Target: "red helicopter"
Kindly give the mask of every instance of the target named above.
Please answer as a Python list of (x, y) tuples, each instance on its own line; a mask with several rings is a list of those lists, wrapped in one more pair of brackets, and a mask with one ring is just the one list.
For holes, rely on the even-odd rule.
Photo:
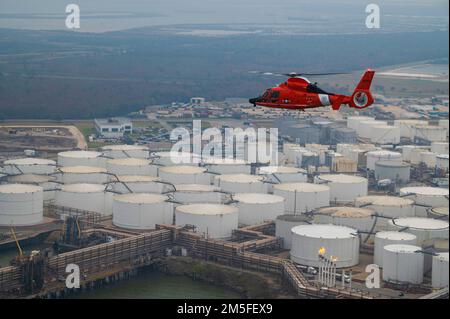
[(248, 100), (251, 104), (265, 107), (295, 110), (304, 110), (310, 108), (326, 107), (331, 105), (333, 110), (339, 110), (342, 105), (348, 105), (353, 108), (359, 109), (363, 109), (373, 104), (374, 99), (370, 91), (370, 87), (376, 71), (370, 69), (365, 72), (356, 88), (351, 96), (331, 93), (326, 92), (318, 87), (316, 83), (311, 83), (305, 76), (315, 76), (344, 74), (346, 73), (291, 73), (285, 74), (266, 72), (253, 71), (249, 73), (257, 74), (281, 76), (289, 76), (288, 80), (273, 88), (267, 89), (262, 96)]

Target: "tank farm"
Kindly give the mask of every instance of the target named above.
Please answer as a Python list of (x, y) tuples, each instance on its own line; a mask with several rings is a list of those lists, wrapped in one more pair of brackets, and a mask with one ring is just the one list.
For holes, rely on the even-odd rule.
[[(107, 146), (93, 151), (76, 150), (58, 153), (51, 159), (31, 158), (16, 158), (3, 161), (0, 188), (0, 250), (17, 249), (17, 256), (6, 265), (0, 265), (0, 298), (65, 298), (74, 292), (67, 287), (68, 265), (79, 266), (81, 291), (137, 276), (142, 269), (158, 269), (170, 259), (187, 260), (261, 274), (278, 280), (293, 298), (372, 299), (401, 298), (448, 298), (448, 189), (409, 183), (416, 177), (409, 171), (416, 167), (414, 161), (426, 162), (427, 154), (413, 147), (403, 149), (401, 153), (381, 149), (369, 144), (337, 144), (337, 151), (357, 163), (355, 169), (312, 172), (297, 165), (300, 159), (321, 161), (324, 150), (314, 145), (301, 146), (285, 143), (279, 167), (231, 159), (203, 158), (195, 165), (190, 153), (151, 152), (146, 146), (128, 145)], [(381, 276), (381, 287), (369, 290), (366, 285), (369, 265), (378, 265)], [(379, 189), (376, 179), (390, 177), (393, 171), (399, 172), (399, 190)], [(348, 120), (351, 125), (364, 131), (373, 119), (352, 117)], [(48, 248), (27, 251), (27, 245), (46, 243)], [(399, 133), (407, 123), (399, 123)]]

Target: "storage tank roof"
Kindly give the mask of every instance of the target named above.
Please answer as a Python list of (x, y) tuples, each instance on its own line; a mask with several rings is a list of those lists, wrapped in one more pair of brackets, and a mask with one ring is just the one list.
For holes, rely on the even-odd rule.
[(147, 146), (139, 145), (129, 145), (123, 144), (125, 145), (112, 145), (104, 146), (103, 145), (102, 150), (108, 151), (110, 150), (117, 151), (122, 151), (141, 150), (148, 150), (148, 148)]
[(289, 222), (299, 222), (312, 223), (313, 221), (313, 219), (311, 217), (304, 214), (283, 214), (285, 215), (281, 215), (277, 216), (277, 220)]
[(21, 158), (17, 159), (12, 159), (4, 161), (4, 165), (52, 165), (52, 166), (56, 165), (56, 162), (52, 160), (39, 158)]
[(5, 194), (16, 194), (31, 193), (42, 192), (43, 188), (39, 186), (30, 185), (22, 184), (3, 184), (5, 185), (0, 185), (0, 193)]
[(320, 214), (329, 215), (334, 217), (355, 218), (365, 218), (370, 217), (375, 214), (372, 210), (364, 208), (346, 207), (328, 207), (317, 210), (319, 211), (316, 212)]
[(234, 194), (233, 199), (239, 202), (251, 204), (269, 204), (283, 202), (286, 200), (283, 197), (275, 195), (258, 193), (240, 193), (235, 195)]
[(280, 183), (282, 184), (278, 184), (274, 185), (274, 189), (281, 190), (281, 191), (300, 192), (323, 192), (328, 191), (330, 190), (329, 186), (316, 184), (308, 183)]
[(420, 195), (439, 196), (448, 196), (449, 194), (449, 190), (448, 188), (428, 187), (404, 187), (406, 188), (401, 188), (400, 191), (403, 194), (415, 194)]
[(157, 181), (161, 180), (157, 177), (140, 175), (121, 175), (117, 177), (120, 182), (151, 182)]
[(388, 245), (384, 246), (384, 250), (386, 250), (395, 253), (418, 253), (422, 250), (421, 247), (413, 245), (399, 244), (391, 244), (393, 245)]
[(259, 169), (259, 173), (262, 174), (291, 174), (302, 173), (306, 173), (306, 170), (300, 168), (285, 166), (265, 166), (267, 167), (262, 167)]
[(44, 183), (54, 181), (56, 180), (56, 177), (48, 175), (28, 174), (20, 174), (22, 175), (17, 175), (9, 176), (8, 179), (11, 183)]
[(430, 218), (412, 217), (404, 217), (402, 218), (397, 218), (391, 221), (393, 224), (401, 227), (417, 229), (430, 230), (449, 229), (449, 223), (445, 221)]
[(201, 167), (191, 166), (167, 166), (169, 167), (164, 167), (160, 168), (160, 172), (170, 173), (175, 174), (181, 174), (185, 175), (194, 174), (200, 174), (206, 172), (206, 169)]
[(93, 151), (65, 151), (67, 152), (62, 152), (58, 153), (58, 156), (76, 158), (94, 158), (98, 157), (102, 155), (102, 153)]
[(403, 240), (413, 240), (417, 239), (417, 236), (413, 234), (405, 232), (391, 231), (380, 231), (382, 232), (377, 232), (375, 236), (378, 238), (390, 240), (400, 241)]
[(140, 193), (134, 193), (130, 194), (127, 194), (115, 195), (113, 200), (125, 203), (136, 204), (151, 204), (162, 203), (168, 200), (168, 197), (163, 195), (158, 194)]
[(348, 227), (342, 226), (322, 224), (315, 224), (313, 225), (302, 225), (296, 226), (292, 229), (292, 233), (302, 236), (314, 238), (331, 239), (343, 239), (352, 238), (357, 236), (357, 230)]
[(151, 163), (151, 161), (146, 159), (134, 158), (120, 158), (116, 159), (112, 159), (108, 160), (108, 163), (111, 164), (125, 166), (143, 166), (150, 165)]
[(359, 176), (340, 174), (323, 174), (318, 176), (318, 179), (329, 182), (344, 183), (360, 183), (367, 182), (367, 179)]
[(78, 184), (70, 184), (62, 185), (61, 190), (65, 192), (81, 193), (85, 193), (104, 192), (105, 190), (105, 186), (100, 184), (76, 183)]
[(431, 209), (431, 212), (437, 215), (445, 216), (449, 216), (449, 207), (436, 207)]
[(219, 191), (219, 188), (212, 185), (194, 184), (181, 184), (177, 185), (174, 185), (176, 190), (176, 191), (185, 192), (210, 192)]
[(377, 161), (375, 164), (375, 166), (385, 167), (394, 168), (409, 168), (411, 165), (408, 163), (400, 161), (380, 160), (382, 161)]
[(216, 204), (191, 204), (189, 205), (182, 205), (177, 207), (177, 210), (184, 213), (196, 215), (218, 215), (233, 214), (237, 214), (238, 210), (236, 207), (232, 206)]
[(387, 206), (406, 206), (413, 205), (414, 201), (410, 199), (392, 196), (384, 196), (370, 195), (372, 196), (367, 196), (357, 197), (356, 202), (360, 205), (366, 205)]
[(225, 175), (220, 175), (215, 177), (215, 179), (219, 179), (221, 181), (237, 183), (253, 183), (262, 182), (264, 179), (264, 177), (255, 175), (243, 174), (223, 174)]
[(83, 166), (70, 166), (66, 167), (60, 167), (59, 170), (63, 173), (69, 173), (82, 174), (101, 173), (105, 173), (108, 171), (104, 168), (99, 167)]

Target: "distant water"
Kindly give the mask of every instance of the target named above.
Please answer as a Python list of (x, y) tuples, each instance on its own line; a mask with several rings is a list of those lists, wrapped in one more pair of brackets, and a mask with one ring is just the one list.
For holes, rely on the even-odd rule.
[(131, 279), (100, 287), (93, 290), (70, 296), (74, 299), (236, 299), (240, 298), (239, 294), (234, 292), (217, 286), (202, 282), (193, 280), (187, 277), (181, 276), (172, 276), (162, 273), (154, 271), (147, 271)]

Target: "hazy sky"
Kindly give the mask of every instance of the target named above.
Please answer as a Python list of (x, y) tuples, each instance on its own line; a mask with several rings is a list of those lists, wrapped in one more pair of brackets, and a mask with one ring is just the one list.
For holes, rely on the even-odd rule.
[[(74, 3), (80, 5), (82, 16), (82, 31), (99, 31), (116, 30), (155, 25), (222, 23), (226, 24), (247, 23), (255, 23), (268, 24), (292, 22), (294, 17), (300, 23), (302, 19), (307, 20), (327, 21), (331, 31), (336, 23), (349, 19), (365, 19), (366, 14), (364, 10), (367, 4), (375, 3), (380, 6), (382, 15), (387, 19), (404, 19), (408, 17), (412, 20), (408, 22), (412, 29), (419, 27), (424, 22), (429, 25), (434, 19), (442, 25), (442, 21), (447, 21), (448, 28), (448, 0), (339, 0), (197, 0), (57, 0), (0, 0), (0, 27), (31, 29), (64, 29), (65, 8), (67, 4)], [(104, 16), (111, 13), (132, 13), (140, 15), (130, 17), (122, 16), (113, 18)], [(49, 14), (54, 16), (26, 16), (31, 15), (44, 15)]]

